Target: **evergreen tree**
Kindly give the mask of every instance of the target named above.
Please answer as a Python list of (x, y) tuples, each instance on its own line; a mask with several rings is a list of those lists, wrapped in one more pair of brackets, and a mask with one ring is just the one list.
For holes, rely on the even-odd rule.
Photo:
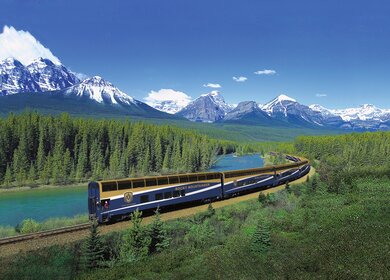
[(91, 269), (97, 268), (102, 266), (104, 249), (98, 229), (98, 225), (96, 220), (94, 220), (91, 224), (90, 228), (90, 232), (89, 236), (86, 241), (85, 248), (85, 254), (86, 268)]
[(4, 177), (3, 183), (3, 187), (4, 186), (8, 187), (12, 185), (11, 184), (13, 180), (11, 167), (8, 164), (6, 170)]
[(207, 216), (210, 217), (214, 216), (215, 214), (215, 210), (212, 205), (211, 202), (208, 206), (207, 211)]
[(161, 139), (160, 134), (158, 134), (155, 140), (154, 147), (154, 166), (153, 170), (157, 172), (161, 170), (162, 169), (163, 161), (163, 155)]
[(121, 248), (120, 256), (122, 261), (127, 262), (131, 262), (146, 257), (148, 254), (150, 243), (151, 241), (144, 226), (141, 225), (142, 221), (142, 213), (138, 209), (130, 215), (131, 219), (131, 223), (132, 225), (126, 232), (123, 236), (123, 244)]
[(63, 159), (63, 181), (64, 183), (68, 183), (72, 180), (69, 180), (73, 167), (73, 165), (71, 155), (69, 149), (66, 149)]
[(159, 252), (168, 247), (169, 245), (170, 240), (166, 231), (164, 223), (161, 220), (161, 219), (158, 207), (155, 212), (155, 214), (153, 222), (151, 225), (150, 234), (151, 239), (149, 247), (149, 253)]
[(163, 172), (166, 172), (170, 170), (170, 146), (168, 146), (165, 153), (163, 161), (163, 165), (162, 168)]
[(78, 157), (76, 171), (76, 176), (78, 180), (80, 180), (84, 178), (87, 170), (88, 164), (88, 150), (87, 135), (86, 132), (83, 136), (82, 141), (80, 148), (78, 152)]
[(270, 231), (268, 226), (263, 220), (259, 220), (256, 227), (255, 231), (252, 237), (252, 244), (251, 249), (253, 253), (259, 254), (257, 253), (263, 254), (267, 252), (268, 251), (271, 244), (270, 235)]
[(31, 163), (30, 170), (29, 169), (28, 179), (29, 183), (34, 183), (36, 179), (36, 173), (35, 168), (33, 163)]

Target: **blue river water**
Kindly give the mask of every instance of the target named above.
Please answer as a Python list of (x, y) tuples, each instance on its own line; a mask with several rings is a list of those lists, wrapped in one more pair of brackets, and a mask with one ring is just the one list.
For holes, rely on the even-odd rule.
[[(0, 193), (0, 225), (6, 225), (15, 226), (23, 220), (27, 218), (33, 218), (34, 220), (41, 221), (56, 217), (72, 217), (79, 214), (87, 214), (87, 184), (83, 187), (70, 187), (47, 189), (28, 190), (24, 191), (6, 192)], [(220, 157), (209, 171), (217, 171), (243, 169), (259, 167), (263, 166), (263, 159), (258, 155), (248, 155), (237, 157), (230, 155), (226, 155)]]

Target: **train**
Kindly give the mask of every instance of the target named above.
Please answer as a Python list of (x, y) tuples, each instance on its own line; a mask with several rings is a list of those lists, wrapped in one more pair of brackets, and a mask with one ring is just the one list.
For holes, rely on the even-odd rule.
[(310, 167), (308, 160), (286, 155), (286, 159), (292, 162), (280, 165), (220, 172), (206, 172), (136, 178), (113, 180), (96, 181), (88, 183), (88, 201), (89, 219), (95, 219), (101, 224), (128, 218), (131, 213), (137, 210), (144, 211), (167, 208), (184, 207), (198, 203), (205, 203), (228, 198), (273, 187), (293, 181), (309, 173)]

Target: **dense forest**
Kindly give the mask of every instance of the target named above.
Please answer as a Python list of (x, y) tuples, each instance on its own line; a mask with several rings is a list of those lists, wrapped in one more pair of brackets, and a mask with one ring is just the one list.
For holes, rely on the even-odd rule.
[(199, 133), (166, 125), (160, 126), (136, 122), (116, 120), (101, 120), (73, 118), (66, 114), (58, 116), (48, 116), (33, 112), (26, 112), (20, 115), (11, 114), (6, 118), (0, 120), (0, 184), (7, 187), (15, 185), (20, 186), (38, 184), (63, 184), (84, 181), (88, 179), (113, 178), (175, 172), (191, 172), (208, 169), (217, 155), (235, 151), (235, 145), (230, 142), (214, 140)]
[(318, 171), (322, 178), (328, 185), (330, 189), (337, 192), (342, 191), (347, 186), (352, 186), (353, 179), (362, 178), (369, 176), (380, 177), (390, 175), (390, 163), (389, 159), (390, 153), (390, 132), (377, 132), (373, 133), (358, 133), (334, 136), (323, 136), (319, 137), (313, 136), (303, 136), (296, 138), (295, 145), (296, 152), (305, 155), (312, 160), (312, 164), (316, 165), (317, 161), (319, 162)]

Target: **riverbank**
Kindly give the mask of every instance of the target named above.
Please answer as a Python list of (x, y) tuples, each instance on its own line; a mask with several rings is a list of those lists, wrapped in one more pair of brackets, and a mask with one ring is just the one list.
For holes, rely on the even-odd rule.
[(83, 187), (87, 188), (88, 182), (87, 180), (86, 182), (80, 183), (74, 184), (76, 183), (71, 184), (59, 185), (45, 185), (31, 186), (27, 186), (6, 188), (1, 188), (0, 186), (0, 194), (3, 193), (21, 192), (25, 191), (42, 190), (60, 189), (67, 188), (78, 188)]

